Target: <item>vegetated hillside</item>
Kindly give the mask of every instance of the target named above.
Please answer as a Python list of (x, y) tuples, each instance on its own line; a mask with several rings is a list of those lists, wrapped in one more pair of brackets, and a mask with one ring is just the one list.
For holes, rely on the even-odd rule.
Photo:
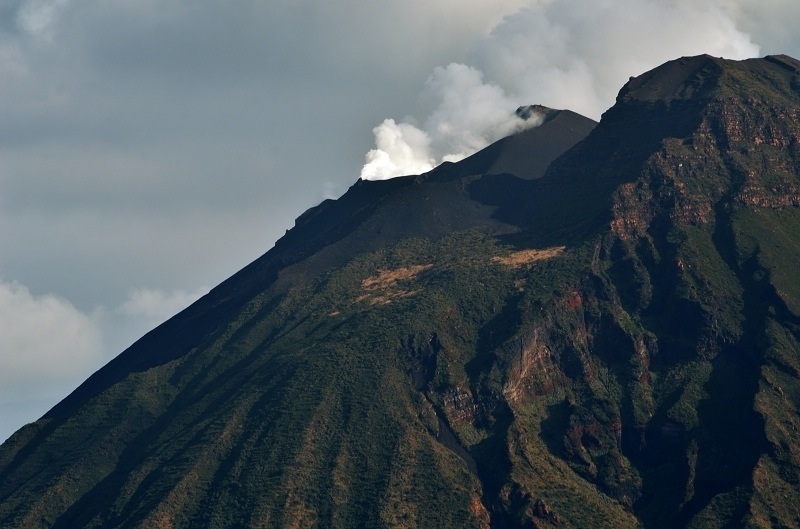
[[(270, 252), (127, 350), (39, 421), (22, 429), (0, 448), (0, 527), (800, 527), (800, 170), (800, 62), (784, 56), (735, 62), (703, 56), (675, 60), (629, 81), (599, 125), (562, 110), (528, 135), (529, 152), (518, 136), (458, 164), (447, 164), (425, 175), (384, 182), (359, 182), (342, 198), (308, 211)], [(531, 169), (530, 151), (547, 156), (545, 173)]]

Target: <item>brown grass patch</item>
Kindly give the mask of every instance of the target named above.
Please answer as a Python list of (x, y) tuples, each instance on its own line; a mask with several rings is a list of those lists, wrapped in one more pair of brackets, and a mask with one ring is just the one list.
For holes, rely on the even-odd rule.
[(392, 270), (386, 269), (380, 269), (377, 275), (366, 278), (360, 283), (365, 292), (355, 300), (356, 302), (367, 301), (371, 305), (384, 305), (390, 303), (394, 300), (412, 296), (420, 290), (413, 290), (398, 284), (414, 280), (420, 273), (432, 267), (432, 264), (425, 265), (415, 265)]
[(362, 281), (362, 287), (366, 290), (384, 289), (389, 288), (399, 281), (412, 279), (423, 271), (432, 267), (432, 263), (425, 265), (414, 265), (409, 267), (394, 269), (396, 270), (382, 269), (378, 270), (378, 275), (367, 278)]
[(565, 246), (540, 249), (529, 249), (513, 252), (505, 256), (494, 256), (489, 261), (511, 267), (518, 267), (540, 261), (550, 259), (556, 257), (564, 252)]

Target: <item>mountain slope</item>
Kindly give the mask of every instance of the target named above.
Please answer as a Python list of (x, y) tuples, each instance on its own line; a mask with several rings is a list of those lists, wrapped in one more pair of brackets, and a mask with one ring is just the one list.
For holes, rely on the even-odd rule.
[(800, 526), (800, 442), (798, 438), (800, 395), (800, 62), (784, 56), (736, 62), (702, 56), (675, 60), (629, 81), (598, 125), (567, 111), (550, 112), (543, 126), (506, 139), (457, 164), (446, 164), (425, 175), (382, 182), (358, 182), (343, 197), (307, 211), (275, 248), (123, 353), (37, 422), (22, 429), (0, 448), (0, 526), (7, 527), (739, 527)]

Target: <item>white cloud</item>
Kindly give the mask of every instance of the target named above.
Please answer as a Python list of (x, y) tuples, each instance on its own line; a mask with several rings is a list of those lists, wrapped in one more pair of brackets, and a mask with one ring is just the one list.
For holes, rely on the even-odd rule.
[(765, 54), (788, 54), (797, 57), (800, 53), (800, 34), (797, 30), (797, 25), (795, 21), (800, 20), (800, 3), (795, 0), (717, 0), (718, 4), (731, 18), (739, 29), (752, 36)]
[(149, 288), (132, 289), (127, 299), (116, 309), (96, 308), (89, 315), (77, 309), (68, 301), (52, 294), (35, 295), (25, 286), (17, 282), (0, 281), (0, 409), (3, 419), (0, 423), (0, 442), (26, 422), (34, 420), (43, 414), (106, 362), (148, 331), (185, 308), (208, 291), (205, 287), (189, 292), (178, 290), (170, 292)]
[(186, 292), (182, 290), (178, 290), (168, 293), (158, 289), (144, 288), (136, 288), (131, 290), (128, 299), (119, 307), (118, 312), (123, 315), (131, 317), (143, 318), (159, 324), (186, 307), (206, 293), (208, 289), (203, 287), (193, 292)]
[(41, 383), (48, 383), (59, 379), (85, 375), (87, 369), (96, 368), (102, 356), (102, 335), (91, 318), (74, 308), (68, 301), (52, 295), (34, 296), (25, 286), (15, 282), (0, 282), (0, 387), (4, 392), (11, 388), (18, 390), (25, 387), (34, 379)]
[(49, 32), (54, 24), (59, 13), (63, 9), (67, 6), (69, 0), (27, 0), (18, 11), (17, 22), (20, 27), (32, 35), (39, 37), (50, 38)]
[(24, 424), (39, 417), (101, 365), (104, 360), (102, 333), (91, 317), (79, 311), (66, 300), (53, 295), (34, 295), (23, 285), (16, 282), (0, 282), (0, 443)]
[(557, 108), (569, 108), (596, 119), (613, 103), (617, 92), (630, 76), (640, 74), (664, 62), (685, 55), (708, 54), (736, 59), (757, 56), (760, 51), (749, 35), (737, 28), (735, 21), (712, 2), (701, 1), (671, 2), (655, 0), (621, 0), (586, 3), (575, 0), (561, 0), (518, 12), (496, 27), (489, 38), (478, 42), (469, 57), (487, 76), (511, 92), (545, 105)]
[[(111, 315), (99, 316), (103, 311), (95, 312), (104, 328), (104, 334), (108, 337), (107, 341), (119, 343), (121, 338), (129, 337), (126, 341), (131, 343), (153, 328), (164, 322), (190, 305), (208, 292), (208, 288), (202, 287), (190, 292), (179, 290), (168, 292), (159, 289), (147, 288), (135, 288), (130, 290), (128, 298), (120, 306), (113, 310)], [(122, 348), (127, 347), (127, 343), (122, 343)]]

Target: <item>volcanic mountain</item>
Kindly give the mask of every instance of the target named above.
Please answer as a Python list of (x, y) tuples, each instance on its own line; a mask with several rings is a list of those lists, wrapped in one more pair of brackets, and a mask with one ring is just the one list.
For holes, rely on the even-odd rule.
[(376, 182), (358, 181), (343, 197), (308, 210), (271, 250), (122, 353), (36, 422), (21, 429), (0, 447), (0, 526), (4, 528), (453, 527), (513, 528), (580, 527), (800, 527), (800, 62), (782, 55), (736, 62), (701, 55), (675, 60), (628, 81), (599, 124), (569, 111), (532, 107), (544, 120), (540, 126), (502, 140), (460, 162), (443, 164), (429, 173)]

